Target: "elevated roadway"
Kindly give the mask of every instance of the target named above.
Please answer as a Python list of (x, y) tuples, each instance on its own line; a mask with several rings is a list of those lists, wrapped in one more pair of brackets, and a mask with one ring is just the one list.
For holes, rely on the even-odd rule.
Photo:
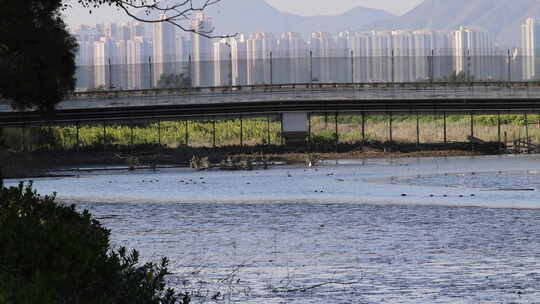
[(280, 115), (284, 113), (391, 113), (501, 113), (540, 113), (540, 83), (532, 82), (476, 82), (474, 83), (393, 83), (339, 84), (302, 84), (220, 87), (188, 89), (169, 89), (89, 92), (77, 92), (58, 106), (55, 114), (47, 115), (34, 111), (15, 111), (7, 105), (0, 105), (0, 126), (5, 127), (56, 124), (88, 123), (105, 121), (114, 122), (145, 120), (155, 120), (214, 119), (244, 116), (259, 116)]

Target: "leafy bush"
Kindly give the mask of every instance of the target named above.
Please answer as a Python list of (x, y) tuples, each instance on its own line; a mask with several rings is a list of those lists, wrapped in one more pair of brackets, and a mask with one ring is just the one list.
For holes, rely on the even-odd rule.
[(139, 255), (136, 250), (129, 252), (124, 248), (112, 252), (109, 241), (110, 231), (105, 228), (86, 211), (82, 213), (77, 212), (74, 206), (65, 206), (57, 204), (54, 196), (42, 197), (32, 190), (32, 185), (4, 188), (0, 180), (0, 303), (134, 303), (167, 304), (178, 303), (179, 297), (183, 297), (183, 303), (189, 303), (189, 295), (175, 295), (173, 290), (165, 288), (165, 278), (168, 274), (167, 267), (168, 262), (165, 258), (159, 264), (149, 263), (139, 266)]
[(337, 139), (338, 139), (336, 134), (331, 131), (327, 130), (323, 130), (318, 134), (312, 134), (310, 138), (309, 139), (309, 146), (313, 149), (319, 150), (322, 151), (331, 151), (335, 148)]
[(159, 80), (158, 79), (157, 87), (160, 88), (164, 89), (187, 88), (191, 87), (191, 79), (183, 73), (179, 73), (181, 74), (162, 74)]

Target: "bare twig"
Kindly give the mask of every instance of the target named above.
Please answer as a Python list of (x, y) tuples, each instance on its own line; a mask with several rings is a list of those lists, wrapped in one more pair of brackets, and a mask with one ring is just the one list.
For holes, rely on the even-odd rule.
[(248, 296), (252, 289), (248, 286), (243, 286), (243, 282), (240, 278), (240, 274), (242, 270), (249, 266), (248, 262), (232, 265), (231, 271), (226, 273), (224, 277), (219, 279), (211, 279), (203, 273), (210, 268), (202, 265), (195, 269), (182, 274), (176, 274), (181, 277), (179, 279), (183, 289), (193, 297), (203, 301), (211, 301), (218, 302), (233, 298), (234, 296), (241, 295)]
[[(183, 31), (193, 33), (208, 38), (228, 38), (236, 36), (238, 34), (228, 35), (214, 35), (215, 28), (200, 28), (193, 24), (195, 14), (204, 11), (209, 7), (221, 2), (223, 0), (204, 0), (199, 4), (194, 4), (193, 0), (174, 0), (170, 1), (164, 0), (77, 0), (86, 8), (95, 7), (106, 4), (120, 8), (125, 14), (137, 21), (145, 23), (168, 23), (179, 28)], [(152, 13), (156, 13), (160, 16), (156, 18), (150, 17)], [(147, 17), (142, 17), (137, 13), (143, 12)]]

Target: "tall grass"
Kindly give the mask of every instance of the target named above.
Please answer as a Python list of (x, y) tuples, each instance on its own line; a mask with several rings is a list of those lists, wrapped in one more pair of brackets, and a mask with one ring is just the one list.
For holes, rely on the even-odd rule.
[[(170, 148), (180, 148), (184, 146), (197, 147), (214, 147), (214, 121), (164, 121), (159, 123), (154, 122), (131, 124), (106, 124), (105, 129), (101, 123), (79, 126), (79, 149), (103, 149), (111, 146), (128, 148), (134, 145), (161, 145)], [(215, 122), (215, 146), (222, 146), (270, 144), (281, 144), (281, 122), (276, 119), (249, 118), (251, 119), (222, 120)], [(77, 126), (62, 126), (3, 129), (5, 143), (10, 149), (18, 151), (33, 151), (42, 149), (53, 150), (69, 150), (77, 148)], [(421, 143), (439, 143), (444, 141), (444, 121), (442, 115), (425, 115), (419, 117), (419, 138)], [(413, 143), (417, 141), (417, 128), (416, 115), (392, 115), (392, 140), (396, 142)], [(341, 143), (354, 143), (362, 140), (362, 115), (339, 115), (337, 122), (337, 137)], [(466, 142), (470, 132), (470, 115), (448, 115), (446, 121), (446, 137), (448, 142)], [(388, 115), (366, 115), (365, 130), (366, 140), (388, 141), (390, 137), (389, 119)], [(519, 138), (524, 139), (526, 132), (524, 115), (501, 115), (501, 140), (511, 141)], [(474, 115), (474, 136), (485, 141), (498, 141), (497, 115)], [(311, 133), (313, 137), (335, 140), (335, 114), (326, 116), (311, 116), (310, 121)], [(540, 143), (540, 127), (538, 115), (528, 115), (528, 132), (531, 142)]]
[[(169, 121), (157, 123), (119, 124), (105, 124), (81, 125), (78, 129), (78, 139), (79, 147), (83, 149), (99, 148), (105, 146), (129, 147), (133, 145), (155, 145), (159, 144), (171, 148), (176, 148), (184, 146), (197, 147), (212, 147), (214, 143), (214, 123), (210, 121)], [(280, 121), (263, 119), (236, 119), (238, 120), (215, 121), (215, 146), (221, 146), (270, 144), (281, 144), (281, 126)], [(70, 150), (77, 148), (77, 126), (54, 126), (52, 127), (14, 128), (5, 129), (4, 136), (6, 143), (11, 149), (20, 150), (24, 148), (31, 151), (42, 149)]]
[[(531, 142), (540, 142), (540, 127), (538, 115), (528, 115), (528, 128), (526, 128), (524, 115), (501, 115), (501, 141), (505, 141), (505, 133), (508, 142), (519, 138), (524, 139), (527, 130)], [(418, 131), (420, 143), (444, 143), (444, 117), (440, 115), (419, 116)], [(417, 142), (417, 128), (416, 115), (392, 115), (392, 140), (396, 142), (413, 143)], [(447, 142), (467, 142), (471, 131), (471, 115), (448, 115), (446, 119), (446, 136)], [(357, 115), (339, 115), (338, 120), (338, 127), (337, 132), (340, 142), (352, 143), (362, 141), (362, 117)], [(481, 140), (494, 142), (498, 141), (498, 115), (473, 115), (473, 135)], [(366, 140), (390, 141), (390, 117), (386, 115), (366, 116), (365, 129)], [(328, 115), (328, 117), (322, 116), (311, 117), (311, 130), (313, 135), (329, 137), (335, 135), (335, 115)]]

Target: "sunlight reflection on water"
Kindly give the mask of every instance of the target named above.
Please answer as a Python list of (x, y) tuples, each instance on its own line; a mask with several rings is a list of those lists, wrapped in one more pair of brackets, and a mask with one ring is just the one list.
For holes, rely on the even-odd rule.
[(78, 178), (52, 178), (35, 180), (35, 186), (42, 193), (57, 191), (62, 201), (77, 203), (78, 209), (88, 209), (111, 230), (114, 245), (140, 249), (144, 260), (155, 260), (163, 255), (171, 258), (172, 283), (181, 290), (186, 289), (202, 296), (220, 294), (224, 303), (452, 303), (535, 302), (540, 296), (540, 191), (497, 191), (501, 188), (538, 188), (540, 163), (536, 156), (523, 157), (494, 157), (349, 161), (326, 165), (313, 169), (286, 167), (250, 172), (197, 172), (186, 169), (174, 169), (157, 171), (90, 173)]

